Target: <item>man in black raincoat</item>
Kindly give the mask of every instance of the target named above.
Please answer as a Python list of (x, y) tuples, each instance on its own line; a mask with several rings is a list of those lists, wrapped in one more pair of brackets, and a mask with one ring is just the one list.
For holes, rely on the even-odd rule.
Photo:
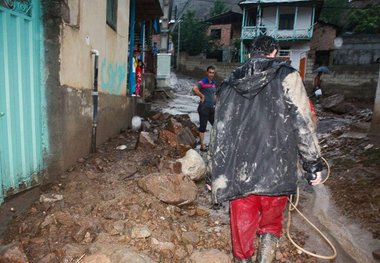
[(211, 133), (210, 168), (212, 183), (212, 196), (215, 204), (230, 200), (230, 217), (234, 262), (250, 262), (255, 252), (254, 241), (256, 234), (260, 235), (261, 242), (258, 251), (257, 262), (272, 262), (274, 255), (275, 247), (281, 234), (282, 226), (282, 216), (288, 196), (296, 192), (300, 164), (311, 178), (309, 182), (313, 185), (320, 184), (322, 165), (320, 151), (315, 129), (312, 122), (308, 98), (299, 73), (286, 62), (276, 57), (279, 47), (276, 41), (268, 36), (260, 36), (253, 44), (252, 58), (233, 71), (229, 77), (224, 80), (219, 89), (215, 115), (215, 122)]

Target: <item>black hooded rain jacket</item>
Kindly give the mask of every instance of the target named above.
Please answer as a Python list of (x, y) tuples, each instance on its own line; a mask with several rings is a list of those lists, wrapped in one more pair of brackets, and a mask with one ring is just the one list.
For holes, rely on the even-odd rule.
[(215, 121), (211, 134), (209, 156), (210, 160), (209, 167), (211, 173), (213, 201), (217, 203), (253, 194), (273, 196), (295, 194), (299, 172), (298, 165), (300, 160), (305, 171), (314, 172), (321, 170), (320, 150), (314, 127), (312, 123), (309, 101), (301, 78), (298, 72), (287, 63), (277, 58), (254, 57), (239, 67), (227, 78), (223, 81), (217, 93), (218, 97), (216, 106)]

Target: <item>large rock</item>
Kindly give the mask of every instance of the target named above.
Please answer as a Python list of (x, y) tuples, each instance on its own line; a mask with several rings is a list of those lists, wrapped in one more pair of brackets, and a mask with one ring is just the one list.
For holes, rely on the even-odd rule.
[(80, 262), (85, 263), (112, 263), (111, 259), (107, 256), (101, 253), (95, 253), (95, 254), (88, 256), (87, 256)]
[[(96, 261), (89, 261), (98, 258), (99, 262), (106, 263), (106, 262), (115, 263), (131, 263), (129, 262), (138, 263), (154, 263), (154, 261), (146, 255), (142, 253), (135, 251), (128, 247), (123, 245), (115, 244), (94, 243), (89, 250), (93, 257), (87, 256), (91, 258), (86, 262), (98, 262)], [(100, 260), (105, 260), (101, 262)]]
[(4, 245), (0, 246), (0, 262), (9, 263), (17, 262), (21, 263), (25, 263), (29, 262), (25, 254), (20, 245), (21, 244), (15, 243), (10, 243), (12, 244)]
[(195, 145), (196, 141), (196, 140), (191, 131), (188, 127), (184, 127), (178, 134), (177, 132), (177, 143), (180, 144), (188, 145), (192, 147)]
[(152, 249), (160, 253), (160, 255), (164, 256), (166, 258), (171, 258), (174, 256), (176, 248), (175, 244), (171, 242), (163, 242), (158, 240), (154, 238), (151, 238), (151, 245)]
[(143, 178), (138, 181), (138, 185), (145, 191), (152, 194), (157, 198), (162, 201), (166, 203), (176, 205), (193, 203), (192, 202), (197, 198), (198, 188), (190, 178), (181, 174), (174, 174), (152, 173)]
[(323, 99), (322, 103), (322, 107), (325, 109), (335, 113), (340, 114), (349, 113), (355, 110), (355, 106), (349, 103), (345, 102), (345, 98), (344, 95), (340, 94), (335, 94), (331, 96)]
[(177, 146), (177, 139), (176, 134), (167, 130), (161, 130), (159, 133), (159, 138), (170, 145), (170, 146), (175, 147)]
[(225, 253), (219, 250), (215, 249), (209, 249), (211, 250), (200, 251), (196, 251), (191, 255), (190, 260), (191, 263), (231, 263), (232, 261), (230, 257)]
[(156, 147), (156, 145), (148, 132), (140, 132), (140, 133), (138, 141), (137, 146), (136, 148), (151, 149)]
[(182, 124), (174, 119), (175, 118), (170, 118), (170, 119), (167, 126), (167, 130), (168, 130), (173, 133), (176, 134), (180, 133), (183, 128)]
[(191, 149), (186, 152), (186, 155), (182, 158), (176, 160), (182, 163), (182, 173), (187, 176), (189, 176), (192, 180), (197, 181), (201, 179), (205, 176), (206, 172), (206, 165), (202, 157), (195, 150)]

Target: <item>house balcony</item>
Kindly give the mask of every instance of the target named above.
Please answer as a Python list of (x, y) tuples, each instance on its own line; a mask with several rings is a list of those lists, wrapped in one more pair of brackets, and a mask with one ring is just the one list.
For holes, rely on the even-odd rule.
[(313, 33), (313, 27), (311, 26), (307, 28), (298, 28), (287, 30), (279, 30), (277, 26), (242, 26), (241, 39), (251, 40), (261, 35), (265, 35), (270, 36), (274, 38), (279, 41), (300, 40), (311, 40)]

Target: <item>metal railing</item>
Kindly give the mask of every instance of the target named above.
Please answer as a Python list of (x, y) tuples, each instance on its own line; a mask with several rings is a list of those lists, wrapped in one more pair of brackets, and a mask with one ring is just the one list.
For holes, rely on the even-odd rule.
[(307, 28), (287, 30), (279, 30), (277, 27), (273, 26), (244, 26), (242, 27), (241, 38), (244, 39), (253, 39), (261, 35), (267, 35), (281, 41), (290, 40), (305, 40), (311, 39), (312, 35), (312, 26), (311, 26)]

